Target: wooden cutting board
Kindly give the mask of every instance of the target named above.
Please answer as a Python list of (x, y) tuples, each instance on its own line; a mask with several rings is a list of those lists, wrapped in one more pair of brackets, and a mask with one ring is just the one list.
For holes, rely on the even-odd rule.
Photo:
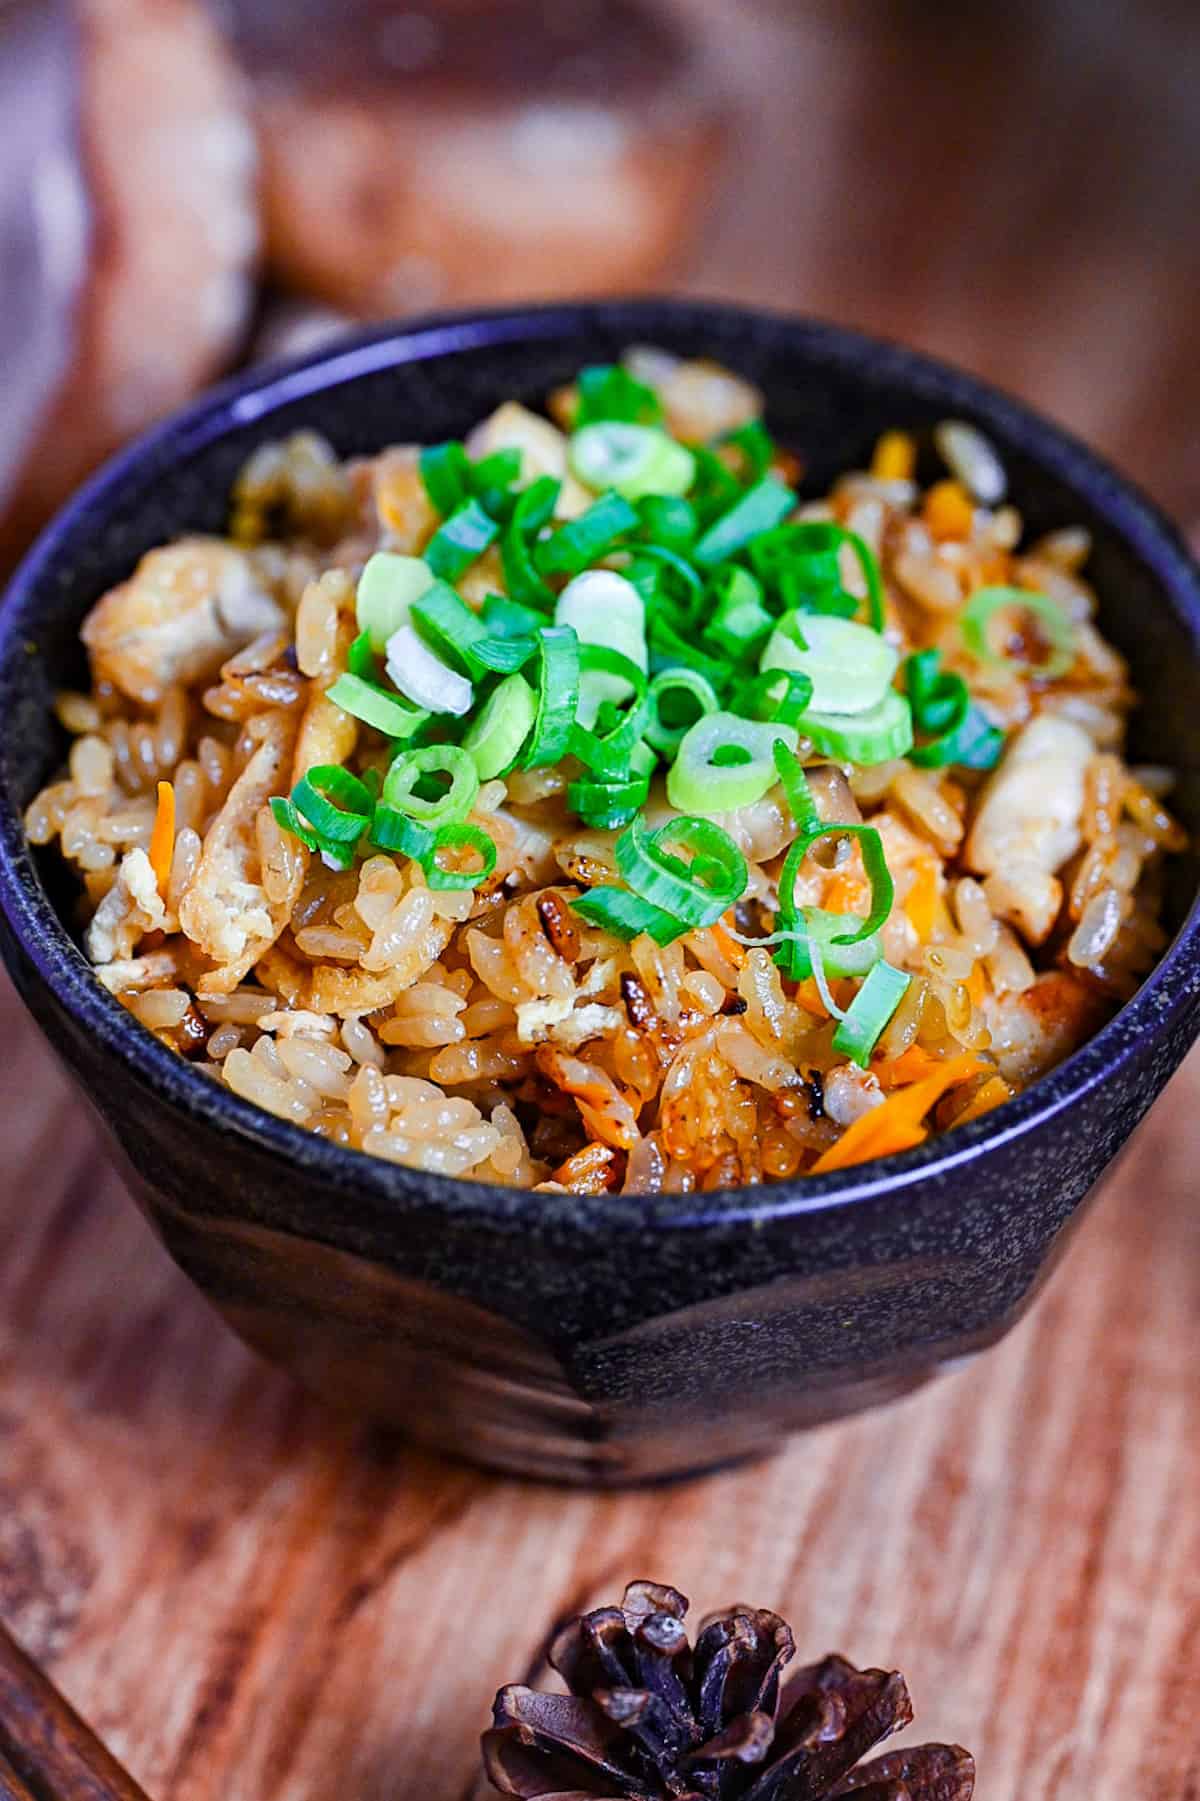
[(544, 1628), (565, 1612), (616, 1597), (629, 1577), (669, 1578), (703, 1610), (736, 1598), (774, 1607), (793, 1623), (801, 1648), (904, 1668), (915, 1696), (918, 1734), (962, 1741), (977, 1752), (984, 1801), (1195, 1801), (1200, 1783), (1194, 1688), (1200, 1669), (1200, 1132), (1200, 1058), (1185, 1069), (1140, 1135), (1033, 1312), (1001, 1347), (902, 1405), (791, 1441), (773, 1461), (674, 1488), (598, 1496), (492, 1478), (335, 1420), (245, 1351), (174, 1268), (99, 1157), (94, 1133), (9, 993), (3, 994), (0, 1165), (0, 1616), (157, 1801), (463, 1801), (474, 1789), (476, 1742), (496, 1686), (526, 1673)]

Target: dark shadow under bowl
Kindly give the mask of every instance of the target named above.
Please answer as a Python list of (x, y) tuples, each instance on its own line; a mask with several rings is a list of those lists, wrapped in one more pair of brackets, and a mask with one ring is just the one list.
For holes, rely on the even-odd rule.
[(1093, 532), (1104, 629), (1130, 658), (1146, 703), (1135, 727), (1135, 754), (1179, 769), (1178, 812), (1200, 833), (1200, 575), (1169, 524), (1110, 469), (1051, 425), (956, 370), (831, 327), (696, 302), (644, 301), (481, 314), (373, 334), (298, 367), (253, 372), (152, 434), (105, 469), (48, 530), (14, 580), (0, 616), (0, 930), (3, 953), (22, 995), (117, 1147), (132, 1188), (175, 1258), (242, 1335), (335, 1403), (396, 1423), (430, 1444), (524, 1473), (605, 1482), (674, 1475), (769, 1448), (782, 1433), (905, 1392), (950, 1360), (997, 1340), (1027, 1304), (1082, 1203), (1185, 1053), (1200, 1017), (1196, 862), (1178, 859), (1168, 902), (1173, 943), (1136, 998), (1076, 1056), (1000, 1111), (914, 1152), (843, 1174), (761, 1189), (647, 1199), (537, 1194), (431, 1177), (346, 1152), (252, 1108), (160, 1048), (95, 981), (67, 927), (72, 890), (52, 861), (32, 857), (20, 813), (63, 755), (49, 707), (54, 689), (84, 677), (76, 630), (87, 607), (153, 546), (185, 529), (222, 529), (231, 479), (255, 445), (305, 426), (324, 432), (342, 454), (459, 434), (504, 397), (537, 401), (579, 367), (638, 341), (719, 358), (765, 388), (773, 430), (804, 458), (812, 492), (864, 458), (884, 427), (922, 428), (949, 414), (978, 422), (1003, 451), (1014, 497), (1033, 531), (1079, 521)]

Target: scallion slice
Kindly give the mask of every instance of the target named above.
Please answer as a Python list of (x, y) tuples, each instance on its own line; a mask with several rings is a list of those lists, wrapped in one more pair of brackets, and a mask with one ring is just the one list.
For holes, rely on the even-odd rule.
[(864, 1068), (868, 1065), (872, 1051), (884, 1029), (895, 1013), (911, 982), (912, 977), (882, 960), (874, 965), (834, 1033), (832, 1042), (834, 1050), (846, 1056)]
[(821, 754), (839, 762), (867, 767), (907, 755), (913, 744), (913, 720), (908, 702), (894, 690), (888, 689), (882, 701), (868, 712), (852, 715), (806, 711), (801, 722), (803, 733)]
[(719, 693), (728, 686), (731, 671), (727, 660), (708, 655), (681, 634), (661, 609), (651, 615), (648, 625), (648, 637), (651, 669), (656, 673), (669, 669), (682, 668), (691, 669), (702, 675)]
[(662, 407), (655, 390), (638, 381), (622, 364), (588, 365), (577, 376), (577, 405), (573, 423), (576, 430), (594, 422), (618, 421), (644, 425), (658, 424), (662, 416)]
[(572, 901), (571, 906), (585, 921), (627, 942), (645, 933), (663, 947), (692, 930), (687, 924), (625, 889), (609, 885), (599, 885)]
[[(460, 745), (438, 744), (400, 752), (393, 760), (384, 778), (381, 799), (384, 805), (430, 826), (460, 821), (466, 817), (479, 792), (480, 778), (472, 755)], [(424, 779), (438, 775), (449, 776), (449, 787), (435, 799), (425, 799), (416, 792), (417, 784)]]
[(578, 703), (580, 676), (580, 655), (578, 638), (572, 626), (543, 627), (538, 636), (540, 656), (537, 706), (532, 733), (521, 759), (522, 767), (530, 768), (554, 765), (566, 754)]
[(718, 446), (736, 449), (744, 465), (744, 477), (749, 482), (756, 482), (766, 476), (775, 456), (774, 443), (762, 419), (757, 418), (722, 435), (717, 441)]
[[(652, 833), (643, 817), (636, 818), (616, 842), (615, 853), (620, 873), (635, 894), (693, 930), (711, 924), (741, 897), (749, 880), (745, 860), (730, 836), (708, 819), (680, 815)], [(677, 849), (692, 853), (690, 864), (674, 853)]]
[(461, 441), (449, 441), (421, 449), (419, 463), (421, 479), (432, 504), (443, 517), (449, 517), (470, 495), (470, 461)]
[(347, 653), (347, 668), (349, 673), (366, 682), (373, 683), (377, 681), (377, 670), (375, 653), (372, 647), (369, 631), (361, 630), (350, 646)]
[(706, 636), (736, 661), (745, 661), (769, 637), (775, 621), (764, 604), (761, 584), (749, 571), (731, 563), (717, 570), (710, 585), (710, 591), (716, 603), (705, 627)]
[(778, 525), (795, 506), (797, 498), (793, 491), (771, 477), (766, 477), (747, 490), (706, 531), (695, 546), (694, 559), (702, 567), (711, 568), (733, 556), (758, 535)]
[(618, 779), (602, 780), (589, 776), (582, 777), (569, 784), (567, 792), (568, 804), (589, 828), (599, 830), (610, 830), (626, 826), (636, 817), (648, 798), (649, 779), (647, 775), (634, 773)]
[(784, 525), (757, 538), (749, 549), (751, 563), (766, 585), (776, 593), (784, 609), (800, 608), (803, 612), (854, 619), (862, 603), (845, 589), (841, 572), (841, 549), (849, 545), (863, 573), (871, 629), (881, 633), (885, 622), (882, 578), (876, 558), (859, 535), (829, 521), (802, 521)]
[[(1043, 680), (1052, 680), (1065, 674), (1073, 665), (1077, 650), (1074, 628), (1064, 609), (1055, 601), (1041, 592), (1014, 587), (995, 586), (978, 589), (971, 597), (959, 618), (959, 625), (966, 647), (981, 661), (1009, 669), (1024, 676), (1032, 675)], [(1005, 611), (1018, 611), (1033, 616), (1050, 646), (1050, 655), (1042, 662), (1034, 663), (994, 649), (988, 634), (995, 615)]]
[(271, 811), (278, 825), (297, 839), (313, 852), (320, 852), (323, 847), (320, 837), (305, 823), (291, 798), (276, 796), (270, 799)]
[(327, 698), (345, 712), (393, 739), (410, 738), (431, 716), (426, 710), (410, 708), (374, 683), (351, 673), (343, 673), (327, 691)]
[(772, 747), (779, 738), (796, 748), (797, 734), (792, 727), (749, 721), (729, 712), (715, 711), (699, 719), (684, 735), (667, 778), (667, 796), (672, 806), (686, 813), (722, 813), (755, 803), (775, 785), (778, 778)]
[(500, 682), (489, 696), (462, 739), (462, 749), (471, 756), (482, 782), (505, 775), (514, 767), (528, 738), (536, 716), (537, 704), (533, 689), (520, 673), (512, 673)]
[(923, 767), (942, 767), (953, 764), (987, 770), (997, 763), (1004, 747), (1004, 735), (971, 699), (965, 681), (955, 673), (939, 670), (940, 652), (934, 648), (909, 655), (903, 668), (915, 729), (925, 736), (909, 753), (911, 763)]
[(412, 607), (412, 621), (443, 662), (460, 665), (473, 678), (490, 671), (507, 674), (519, 668), (535, 653), (534, 636), (514, 637), (492, 633), (481, 618), (448, 583), (439, 580)]
[(445, 521), (425, 547), (424, 559), (435, 576), (450, 582), (456, 581), (498, 537), (500, 528), (496, 521), (488, 514), (478, 500), (472, 497), (459, 506)]
[(561, 527), (540, 543), (535, 554), (536, 567), (544, 576), (563, 575), (569, 577), (578, 575), (610, 551), (639, 524), (638, 516), (631, 504), (614, 491), (603, 495), (585, 512)]
[(568, 459), (570, 469), (583, 484), (596, 492), (610, 489), (632, 502), (649, 495), (684, 496), (694, 479), (695, 461), (691, 453), (659, 427), (612, 421), (596, 421), (577, 430), (570, 441)]
[(609, 680), (619, 680), (630, 705), (623, 713), (614, 701), (605, 701), (596, 716), (595, 729), (581, 725), (582, 705), (568, 735), (568, 749), (595, 775), (609, 781), (629, 776), (632, 753), (643, 734), (649, 713), (646, 676), (630, 659), (602, 645), (581, 644), (579, 648), (581, 675), (581, 695), (588, 678), (600, 672)]
[(685, 553), (697, 534), (699, 525), (695, 510), (689, 501), (680, 497), (660, 494), (649, 494), (637, 502), (637, 510), (642, 523), (642, 535), (648, 543), (678, 553)]
[(812, 682), (809, 676), (797, 670), (773, 669), (747, 680), (736, 689), (731, 709), (748, 718), (802, 728), (804, 715), (812, 700)]
[(433, 570), (423, 559), (389, 552), (377, 552), (368, 559), (357, 584), (355, 607), (358, 628), (368, 633), (372, 650), (381, 656), (385, 653), (388, 640), (409, 621), (412, 605), (432, 584), (435, 578)]
[[(436, 891), (474, 889), (494, 872), (497, 860), (496, 844), (483, 829), (466, 822), (447, 823), (432, 829), (402, 811), (383, 805), (376, 809), (370, 840), (376, 847), (409, 856), (422, 867), (428, 886)], [(439, 861), (440, 854), (460, 853), (464, 850), (473, 851), (480, 859), (480, 868), (470, 871), (444, 868)]]
[[(572, 579), (558, 598), (555, 610), (556, 623), (574, 628), (581, 645), (606, 646), (621, 654), (644, 680), (649, 661), (645, 635), (645, 604), (635, 588), (623, 575), (611, 570), (590, 570)], [(603, 700), (623, 701), (633, 692), (637, 680), (607, 671), (594, 658), (584, 666), (580, 687), (577, 718), (580, 726), (591, 727)]]
[(497, 450), (471, 464), (469, 479), (471, 492), (489, 514), (498, 521), (509, 516), (515, 503), (515, 497), (512, 491), (521, 476), (522, 454), (519, 448), (509, 447)]
[[(698, 671), (686, 668), (671, 668), (655, 676), (647, 688), (648, 714), (644, 735), (646, 742), (665, 756), (673, 755), (689, 730), (699, 718), (720, 711), (720, 700), (711, 683)], [(681, 708), (686, 716), (680, 718)]]
[(783, 617), (773, 631), (760, 660), (760, 670), (787, 669), (807, 675), (812, 684), (811, 708), (819, 713), (855, 715), (870, 711), (884, 699), (899, 661), (899, 653), (884, 637), (867, 627), (847, 619), (792, 611)]
[(368, 827), (374, 804), (373, 796), (365, 784), (340, 765), (315, 765), (296, 784), (292, 792), (292, 802), (318, 839), (340, 845), (354, 845)]
[(472, 682), (452, 669), (427, 646), (411, 624), (405, 624), (387, 640), (387, 674), (397, 688), (418, 706), (432, 713), (462, 716), (469, 712), (473, 699)]

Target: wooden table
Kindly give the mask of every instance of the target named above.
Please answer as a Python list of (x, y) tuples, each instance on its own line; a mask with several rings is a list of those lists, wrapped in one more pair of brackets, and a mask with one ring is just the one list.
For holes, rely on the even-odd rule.
[(157, 1801), (462, 1801), (472, 1794), (477, 1740), (495, 1687), (526, 1672), (543, 1628), (562, 1613), (614, 1597), (632, 1576), (669, 1578), (703, 1610), (739, 1598), (781, 1610), (813, 1656), (836, 1646), (858, 1660), (903, 1667), (915, 1695), (920, 1735), (960, 1740), (977, 1752), (985, 1801), (1194, 1801), (1200, 1786), (1195, 1684), (1200, 1668), (1200, 1225), (1191, 1123), (1200, 1104), (1198, 1056), (1144, 1128), (1034, 1311), (1000, 1348), (907, 1402), (792, 1441), (774, 1461), (678, 1487), (601, 1497), (491, 1478), (338, 1422), (243, 1350), (174, 1268), (97, 1154), (96, 1140), (17, 1005), (5, 995), (0, 1168), (0, 1615)]
[[(1034, 1311), (1000, 1349), (902, 1405), (792, 1442), (773, 1462), (672, 1489), (599, 1497), (493, 1479), (339, 1423), (243, 1350), (172, 1267), (100, 1158), (93, 1132), (5, 989), (0, 1152), (0, 1614), (158, 1801), (463, 1801), (474, 1791), (476, 1739), (497, 1684), (526, 1672), (544, 1627), (562, 1613), (614, 1597), (636, 1575), (671, 1580), (703, 1610), (737, 1597), (779, 1609), (805, 1649), (903, 1667), (915, 1695), (920, 1735), (958, 1739), (978, 1753), (983, 1801), (1196, 1801), (1200, 1793), (1200, 1182), (1200, 1060), (1192, 1060), (1136, 1142)], [(1010, 9), (960, 8), (971, 29), (943, 33), (945, 9), (810, 6), (755, 35), (740, 3), (728, 50), (749, 93), (738, 176), (694, 284), (709, 291), (824, 311), (940, 349), (1018, 387), (1122, 455), (1172, 505), (1196, 511), (1200, 361), (1194, 350), (1196, 135), (1170, 135), (1197, 41), (1061, 39), (1030, 49)], [(715, 15), (719, 0), (682, 0)]]

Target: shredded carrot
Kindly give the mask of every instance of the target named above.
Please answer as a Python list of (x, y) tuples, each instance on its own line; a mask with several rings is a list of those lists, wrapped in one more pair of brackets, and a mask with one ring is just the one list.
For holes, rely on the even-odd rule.
[(974, 507), (970, 496), (961, 483), (953, 480), (945, 480), (935, 484), (926, 494), (923, 509), (923, 518), (935, 539), (948, 539), (963, 538), (969, 535), (974, 519)]
[(981, 962), (976, 962), (966, 985), (969, 996), (974, 1006), (980, 1006), (986, 998), (988, 985), (985, 972)]
[(939, 899), (939, 862), (929, 856), (920, 860), (914, 880), (903, 903), (903, 909), (921, 943), (928, 943), (936, 921)]
[(986, 1081), (953, 1120), (952, 1124), (956, 1126), (984, 1115), (1011, 1098), (1012, 1090), (1004, 1079), (997, 1075)]
[(814, 977), (810, 977), (796, 985), (794, 999), (803, 1009), (817, 1019), (823, 1020), (830, 1017), (822, 999)]
[(731, 936), (723, 917), (712, 925), (709, 929), (718, 950), (735, 969), (740, 969), (746, 961), (746, 949)]
[(938, 1060), (920, 1046), (913, 1045), (894, 1058), (882, 1060), (871, 1067), (884, 1088), (890, 1089), (922, 1079), (941, 1067)]
[(913, 439), (907, 432), (891, 430), (882, 434), (875, 446), (870, 468), (871, 475), (880, 481), (911, 480), (916, 465), (916, 447)]
[(174, 855), (176, 806), (173, 785), (167, 781), (159, 781), (157, 785), (157, 807), (148, 854), (160, 894), (165, 897)]
[(836, 874), (826, 889), (822, 903), (825, 910), (834, 913), (854, 913), (857, 904), (864, 895), (866, 884), (857, 872), (850, 870)]
[(853, 1122), (838, 1141), (818, 1158), (811, 1173), (837, 1170), (917, 1146), (928, 1136), (923, 1120), (946, 1091), (987, 1067), (971, 1052), (957, 1055), (940, 1065), (937, 1073), (893, 1091), (884, 1102)]

